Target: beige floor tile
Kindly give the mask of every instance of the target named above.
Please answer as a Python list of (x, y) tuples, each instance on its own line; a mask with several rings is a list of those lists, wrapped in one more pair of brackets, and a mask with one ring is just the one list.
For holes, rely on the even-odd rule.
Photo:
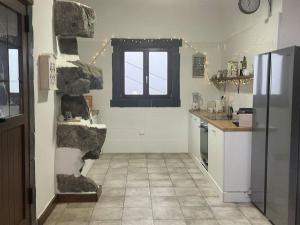
[(105, 177), (105, 180), (121, 180), (126, 178), (127, 176), (127, 174), (112, 173), (107, 173)]
[(168, 171), (166, 167), (157, 167), (155, 168), (148, 168), (148, 173), (150, 174), (153, 173), (157, 173), (155, 174), (160, 173), (165, 173), (163, 174), (168, 173)]
[(210, 208), (208, 207), (182, 207), (182, 209), (185, 219), (214, 219), (214, 216)]
[(186, 168), (190, 168), (199, 169), (195, 163), (191, 162), (189, 163), (184, 163), (184, 164)]
[(201, 194), (206, 197), (217, 197), (219, 196), (215, 189), (211, 187), (203, 187), (199, 188)]
[(230, 220), (218, 220), (219, 224), (222, 225), (251, 225), (251, 224), (248, 220), (244, 219), (234, 219)]
[(88, 173), (88, 175), (97, 174), (106, 174), (108, 170), (108, 166), (107, 168), (97, 168), (93, 167)]
[(207, 206), (207, 204), (204, 198), (200, 196), (180, 196), (182, 197), (178, 197), (178, 200), (181, 206), (186, 207), (190, 207), (203, 206)]
[(129, 164), (128, 170), (128, 174), (133, 173), (148, 173), (148, 171), (147, 167), (138, 167), (130, 166)]
[(96, 204), (97, 203), (91, 203), (87, 202), (89, 203), (71, 203), (67, 204), (67, 208), (94, 208)]
[(264, 217), (262, 213), (257, 209), (253, 206), (248, 206), (244, 207), (239, 207), (239, 208), (246, 217), (246, 218), (250, 220), (259, 219), (264, 219)]
[(96, 161), (89, 174), (95, 181), (103, 186), (101, 197), (97, 203), (82, 203), (60, 204), (56, 207), (45, 225), (271, 225), (262, 214), (261, 214), (250, 204), (223, 203), (218, 194), (208, 180), (202, 173), (188, 154), (103, 154), (100, 160)]
[(185, 166), (183, 162), (177, 163), (179, 162), (170, 162), (172, 163), (168, 163), (165, 165), (169, 168), (184, 168)]
[(120, 220), (118, 221), (95, 221), (90, 223), (89, 225), (122, 225), (122, 221)]
[(121, 188), (126, 186), (126, 179), (118, 179), (116, 180), (105, 180), (103, 186), (104, 188), (108, 187), (115, 188)]
[(167, 173), (150, 173), (149, 175), (149, 179), (152, 180), (170, 180), (169, 174)]
[(129, 175), (128, 173), (127, 180), (142, 180), (149, 179), (148, 174), (149, 173), (130, 173)]
[(178, 179), (174, 179), (176, 180), (172, 180), (172, 182), (175, 188), (176, 187), (186, 187), (190, 188), (192, 187), (196, 187), (196, 186), (193, 180), (191, 179), (182, 179), (184, 180)]
[(188, 173), (170, 173), (170, 178), (173, 180), (177, 180), (177, 179), (181, 180), (186, 179), (192, 179), (191, 175)]
[(122, 223), (122, 225), (153, 225), (153, 220), (123, 220)]
[(43, 225), (56, 225), (57, 223), (57, 221), (50, 221), (48, 218)]
[(47, 221), (50, 225), (50, 221), (51, 223), (56, 222), (57, 222), (57, 221), (60, 217), (62, 214), (64, 210), (67, 206), (67, 204), (57, 204), (56, 206), (50, 215), (47, 219)]
[(166, 164), (175, 163), (182, 163), (183, 161), (179, 158), (175, 158), (173, 159), (165, 159)]
[(126, 188), (126, 192), (125, 195), (128, 196), (150, 196), (150, 189), (148, 188)]
[(202, 220), (186, 220), (186, 224), (189, 225), (218, 225), (220, 224), (216, 221), (218, 220), (211, 219), (207, 220), (206, 219)]
[(102, 207), (104, 208), (95, 208), (92, 214), (91, 221), (95, 221), (116, 220), (121, 220), (123, 212), (123, 208), (106, 208)]
[(206, 179), (196, 179), (198, 180), (194, 180), (197, 187), (201, 190), (201, 189), (212, 188), (212, 187), (208, 180)]
[[(67, 222), (58, 222), (54, 225), (89, 225), (89, 222), (83, 222), (73, 221), (69, 221)], [(48, 225), (46, 224), (45, 224), (43, 225)]]
[(114, 162), (112, 161), (109, 166), (111, 168), (127, 168), (129, 163), (127, 162)]
[(205, 199), (208, 205), (212, 207), (212, 206), (216, 206), (231, 207), (236, 207), (236, 204), (234, 203), (224, 203), (222, 199), (219, 197), (205, 197)]
[(123, 188), (106, 188), (104, 187), (102, 188), (102, 192), (101, 196), (125, 196), (125, 187)]
[(201, 174), (201, 170), (198, 168), (186, 168), (189, 173), (199, 173), (200, 172)]
[(174, 188), (175, 190), (176, 195), (179, 196), (199, 196), (197, 195), (201, 196), (200, 192), (198, 188)]
[(154, 220), (154, 225), (186, 225), (186, 222), (183, 220)]
[(130, 162), (128, 166), (128, 168), (133, 168), (131, 169), (138, 168), (142, 168), (147, 167), (147, 163), (146, 162), (142, 163), (144, 162), (136, 163)]
[(179, 168), (173, 167), (169, 168), (170, 167), (167, 168), (169, 173), (183, 173), (184, 174), (189, 172), (185, 169), (187, 168)]
[(127, 174), (128, 173), (128, 169), (126, 168), (109, 168), (107, 172), (107, 173), (120, 174)]
[(153, 187), (173, 187), (173, 182), (172, 184), (171, 180), (150, 180), (150, 186)]
[(105, 196), (101, 196), (97, 204), (96, 205), (97, 209), (99, 207), (107, 207), (122, 208), (124, 205), (124, 198), (123, 196), (119, 197), (113, 197)]
[(88, 222), (90, 219), (93, 209), (91, 208), (66, 208), (60, 216), (58, 220), (58, 222), (70, 222), (74, 221), (79, 222)]
[(153, 168), (166, 167), (166, 164), (163, 162), (148, 162), (147, 167), (149, 168)]
[(174, 189), (175, 188), (167, 187), (151, 187), (151, 195), (154, 196), (176, 196)]
[(182, 212), (180, 207), (155, 207), (154, 205), (153, 210), (153, 216), (155, 220), (172, 220), (184, 219)]
[(124, 208), (123, 217), (122, 215), (122, 220), (153, 220), (152, 213), (152, 209), (150, 208)]
[(199, 172), (200, 173), (190, 173), (190, 174), (194, 180), (203, 179), (204, 177), (204, 175), (203, 174)]
[(142, 208), (150, 208), (152, 207), (151, 203), (151, 199), (150, 197), (142, 196), (136, 196), (130, 197), (132, 196), (127, 196), (125, 199), (124, 207)]
[(251, 225), (273, 225), (265, 218), (263, 219), (256, 219), (250, 220)]
[(127, 180), (126, 188), (127, 187), (149, 187), (149, 180)]
[(214, 214), (217, 219), (227, 219), (229, 220), (234, 218), (235, 219), (246, 219), (245, 217), (237, 207), (211, 207), (212, 210)]
[(156, 196), (152, 196), (152, 206), (155, 207), (180, 207), (180, 205), (177, 199), (177, 197), (166, 197)]
[(86, 176), (91, 179), (99, 185), (103, 185), (105, 178), (105, 174), (90, 174)]
[(165, 159), (180, 159), (181, 157), (181, 153), (164, 153), (163, 155)]

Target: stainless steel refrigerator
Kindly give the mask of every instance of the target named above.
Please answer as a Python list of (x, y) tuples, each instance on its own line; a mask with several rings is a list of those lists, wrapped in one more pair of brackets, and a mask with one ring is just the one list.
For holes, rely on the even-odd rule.
[(251, 198), (254, 205), (275, 225), (300, 225), (298, 216), (300, 208), (299, 202), (298, 191), (299, 187), (298, 182), (299, 170), (298, 172), (299, 163), (300, 123), (300, 47), (291, 47), (284, 49), (259, 55), (255, 58), (254, 69), (253, 99), (254, 115), (253, 124), (252, 149)]

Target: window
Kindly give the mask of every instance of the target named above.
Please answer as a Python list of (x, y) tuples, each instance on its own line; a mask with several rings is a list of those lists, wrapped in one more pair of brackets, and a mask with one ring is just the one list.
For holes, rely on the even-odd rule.
[(111, 107), (180, 107), (180, 58), (179, 47), (182, 46), (182, 40), (176, 39), (112, 39), (113, 53), (113, 60), (112, 64), (113, 74), (113, 94), (111, 102)]

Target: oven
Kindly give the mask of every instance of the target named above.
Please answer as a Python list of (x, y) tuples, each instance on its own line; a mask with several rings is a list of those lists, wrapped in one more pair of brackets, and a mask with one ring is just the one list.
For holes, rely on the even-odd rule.
[(207, 169), (208, 167), (208, 123), (203, 121), (202, 121), (200, 127), (200, 154), (202, 159), (202, 163), (205, 168)]

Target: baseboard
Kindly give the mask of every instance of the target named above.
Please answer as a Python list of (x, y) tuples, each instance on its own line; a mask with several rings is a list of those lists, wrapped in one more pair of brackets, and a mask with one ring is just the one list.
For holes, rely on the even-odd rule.
[(62, 203), (72, 203), (79, 202), (77, 203), (90, 202), (97, 202), (102, 192), (102, 188), (100, 185), (97, 193), (77, 194), (56, 194), (54, 198), (52, 199), (47, 207), (37, 221), (37, 225), (43, 225), (46, 221), (54, 209), (57, 204)]
[(57, 194), (57, 202), (60, 203), (72, 203), (79, 202), (77, 203), (92, 202), (97, 202), (99, 198), (98, 194), (96, 193), (92, 193), (88, 194)]
[(37, 225), (43, 225), (54, 209), (57, 204), (57, 196), (55, 195), (48, 205), (44, 211), (38, 219), (37, 221)]

